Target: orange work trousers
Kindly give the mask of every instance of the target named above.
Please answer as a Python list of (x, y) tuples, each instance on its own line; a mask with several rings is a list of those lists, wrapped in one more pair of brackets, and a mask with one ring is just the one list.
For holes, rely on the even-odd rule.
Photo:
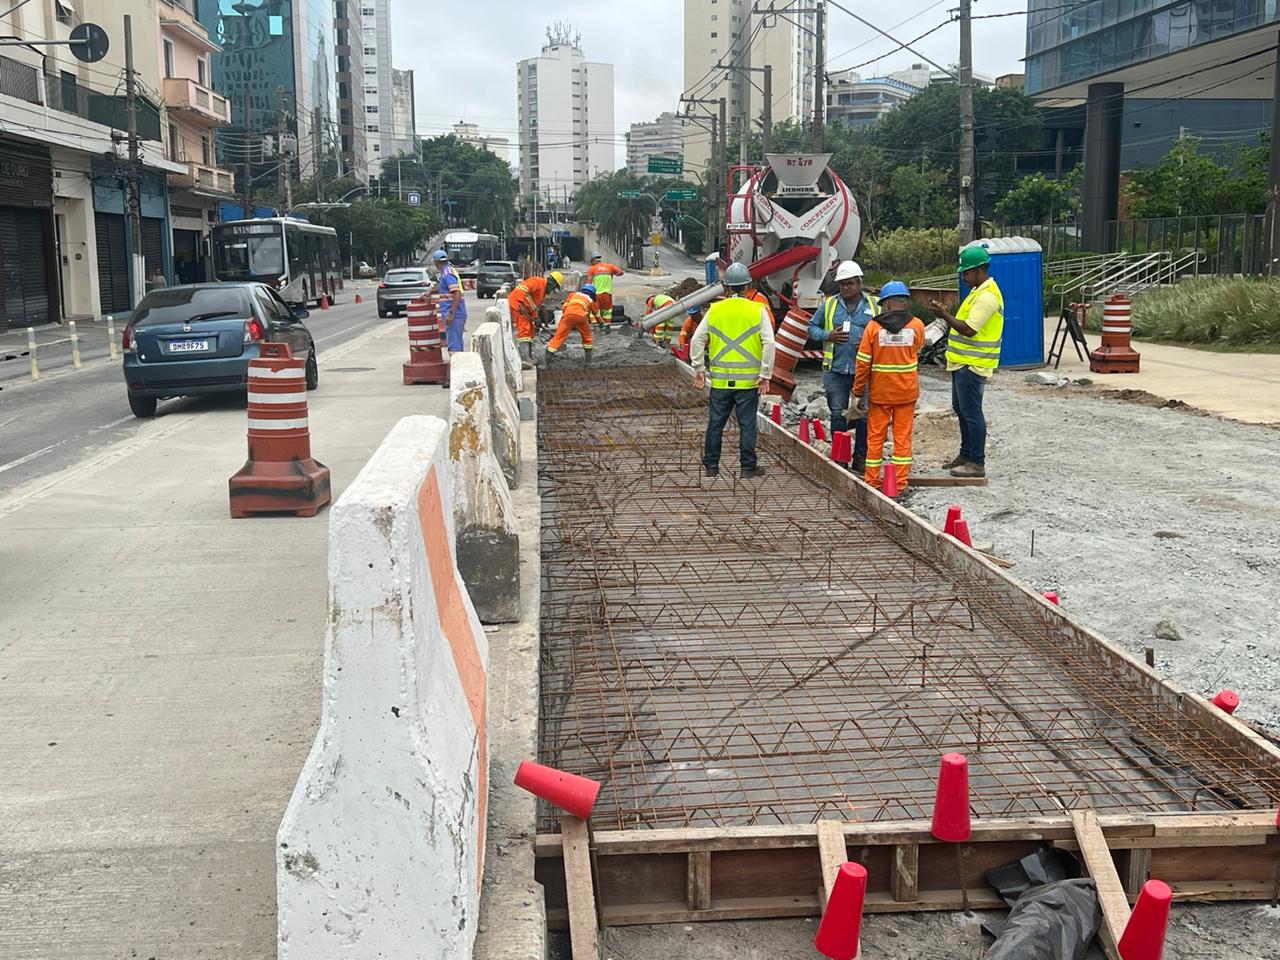
[(522, 310), (514, 312), (513, 320), (515, 328), (516, 336), (518, 342), (532, 342), (535, 338), (535, 327), (533, 319)]
[(567, 315), (562, 313), (555, 332), (547, 348), (549, 353), (554, 353), (558, 351), (571, 331), (579, 332), (585, 350), (591, 350), (593, 342), (591, 326), (586, 317), (579, 314)]
[(613, 299), (611, 293), (597, 293), (594, 298), (599, 315), (597, 322), (604, 323), (611, 323), (613, 304)]
[(888, 461), (893, 464), (899, 489), (906, 489), (912, 460), (911, 444), (915, 405), (915, 401), (907, 403), (892, 405), (870, 403), (867, 421), (867, 450), (864, 482), (878, 490), (881, 486), (881, 467), (885, 460), (883, 456), (886, 436), (892, 422), (893, 452)]

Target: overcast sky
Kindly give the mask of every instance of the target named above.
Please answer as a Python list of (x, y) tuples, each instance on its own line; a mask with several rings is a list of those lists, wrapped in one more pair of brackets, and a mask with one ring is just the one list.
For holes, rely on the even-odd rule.
[[(617, 167), (625, 165), (625, 135), (630, 123), (652, 120), (665, 110), (676, 110), (683, 85), (683, 0), (633, 0), (629, 2), (573, 0), (491, 0), (448, 6), (448, 12), (424, 15), (424, 8), (444, 7), (442, 0), (392, 0), (391, 18), (394, 66), (415, 69), (417, 131), (424, 138), (447, 132), (460, 118), (476, 123), (484, 134), (508, 137), (512, 142), (512, 162), (517, 160), (516, 62), (539, 53), (549, 24), (567, 20), (580, 35), (586, 59), (615, 65), (614, 101)], [(879, 61), (858, 68), (863, 78), (908, 67), (918, 58), (834, 7), (830, 7), (828, 71), (850, 68), (879, 56)], [(905, 0), (895, 3), (840, 0), (845, 5), (900, 41), (908, 42), (948, 19), (957, 0)], [(1025, 15), (974, 20), (974, 70), (989, 76), (1021, 72), (1025, 42)], [(958, 58), (958, 26), (952, 22), (913, 46), (927, 57), (945, 66)], [(1025, 11), (1026, 0), (984, 0), (974, 3), (974, 15)]]

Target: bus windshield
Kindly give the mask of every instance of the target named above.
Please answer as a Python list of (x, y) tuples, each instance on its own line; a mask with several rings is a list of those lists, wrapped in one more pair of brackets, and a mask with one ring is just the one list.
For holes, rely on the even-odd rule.
[(215, 268), (218, 277), (225, 280), (244, 279), (275, 279), (285, 275), (285, 264), (282, 238), (277, 225), (262, 224), (251, 228), (234, 227), (217, 231), (214, 242)]

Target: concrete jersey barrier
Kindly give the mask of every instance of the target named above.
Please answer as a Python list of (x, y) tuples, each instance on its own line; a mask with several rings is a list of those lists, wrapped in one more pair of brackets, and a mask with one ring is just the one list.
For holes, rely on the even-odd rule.
[(457, 564), (480, 620), (485, 623), (511, 622), (519, 619), (519, 542), (509, 488), (493, 449), (488, 388), (484, 368), (478, 353), (458, 352), (451, 357), (451, 392), (449, 458), (454, 483), (453, 492)]
[(477, 928), (488, 775), (486, 714), (488, 645), (455, 563), (448, 425), (436, 417), (412, 416), (399, 421), (330, 513), (329, 542), (330, 607), (320, 728), (277, 834), (278, 957), (282, 960), (346, 960), (377, 957), (455, 959), (470, 956)]
[(506, 354), (503, 348), (501, 326), (494, 322), (485, 322), (471, 336), (471, 348), (482, 360), (489, 392), (492, 445), (509, 487), (517, 486), (520, 457), (519, 428), (520, 419), (518, 403), (508, 383), (506, 368)]
[(523, 374), (515, 337), (514, 324), (509, 305), (506, 300), (499, 300), (496, 306), (498, 314), (497, 320), (503, 332), (503, 343), (507, 361), (508, 378), (512, 391), (517, 394), (524, 389)]

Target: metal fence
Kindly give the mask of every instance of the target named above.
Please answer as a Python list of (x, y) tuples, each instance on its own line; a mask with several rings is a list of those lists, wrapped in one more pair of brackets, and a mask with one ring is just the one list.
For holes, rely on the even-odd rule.
[(1154, 218), (1108, 221), (1104, 251), (1088, 251), (1082, 245), (1080, 224), (1074, 223), (1015, 225), (988, 224), (983, 231), (993, 237), (1024, 236), (1038, 240), (1047, 257), (1066, 254), (1146, 254), (1164, 252), (1179, 260), (1195, 253), (1193, 275), (1232, 276), (1263, 276), (1267, 271), (1265, 214), (1225, 214), (1212, 216)]

